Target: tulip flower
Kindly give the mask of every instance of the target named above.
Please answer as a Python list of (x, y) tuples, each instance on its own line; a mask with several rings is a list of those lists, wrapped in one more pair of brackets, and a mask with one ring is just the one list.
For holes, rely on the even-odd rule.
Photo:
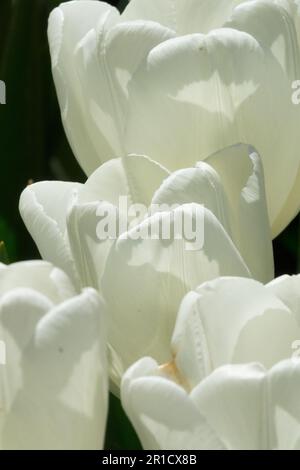
[(300, 423), (299, 404), (300, 382), (300, 362), (291, 360), (281, 362), (269, 370), (258, 364), (226, 365), (217, 369), (199, 384), (189, 393), (179, 385), (160, 376), (157, 363), (148, 357), (137, 362), (124, 376), (122, 387), (122, 403), (138, 434), (143, 446), (147, 450), (300, 450)]
[(6, 364), (0, 364), (0, 449), (32, 450), (59, 449), (77, 450), (86, 449), (100, 449), (103, 444), (107, 410), (107, 393), (106, 339), (105, 330), (103, 304), (98, 295), (93, 289), (86, 289), (78, 294), (69, 279), (63, 272), (44, 261), (21, 262), (10, 266), (0, 265), (0, 339), (5, 348)]
[(295, 338), (300, 338), (300, 313), (299, 308), (300, 276), (284, 276), (265, 286), (251, 279), (231, 278), (222, 278), (206, 283), (187, 295), (181, 305), (171, 345), (172, 355), (170, 362), (159, 366), (156, 360), (149, 358), (141, 359), (123, 375), (121, 394), (123, 406), (132, 422), (145, 449), (267, 449), (300, 449), (300, 419), (299, 404), (300, 382), (300, 361), (293, 349)]
[[(254, 277), (265, 283), (273, 278), (273, 265), (272, 246), (265, 198), (263, 172), (258, 154), (250, 146), (239, 145), (224, 149), (193, 168), (182, 169), (172, 173), (160, 165), (146, 157), (132, 155), (106, 162), (83, 184), (56, 182), (40, 182), (27, 187), (20, 198), (20, 212), (44, 259), (57, 264), (72, 276), (79, 286), (92, 286), (101, 292), (107, 305), (109, 321), (109, 336), (113, 381), (118, 385), (123, 372), (134, 362), (145, 354), (153, 354), (159, 361), (168, 359), (170, 338), (172, 334), (179, 305), (184, 295), (204, 282), (222, 276)], [(144, 217), (131, 220), (130, 226), (116, 235), (115, 239), (102, 236), (99, 209), (114, 207), (114, 220), (125, 218), (127, 214), (119, 206), (120, 197), (128, 197), (130, 213), (133, 203), (142, 203), (148, 210)], [(200, 245), (194, 244), (175, 233), (176, 221), (182, 218), (197, 229), (194, 234)], [(167, 240), (147, 232), (157, 223), (163, 225), (169, 231)], [(147, 236), (141, 237), (146, 230)]]
[(53, 72), (65, 130), (77, 159), (89, 176), (104, 161), (129, 153), (144, 154), (173, 171), (191, 166), (223, 148), (241, 142), (252, 144), (261, 155), (265, 172), (268, 209), (273, 236), (277, 235), (299, 211), (300, 189), (299, 127), (300, 109), (292, 98), (294, 85), (300, 78), (300, 13), (298, 0), (255, 0), (247, 2), (239, 0), (174, 0), (169, 2), (162, 0), (132, 0), (122, 14), (104, 2), (94, 1), (77, 1), (64, 3), (52, 12), (49, 21), (49, 39)]

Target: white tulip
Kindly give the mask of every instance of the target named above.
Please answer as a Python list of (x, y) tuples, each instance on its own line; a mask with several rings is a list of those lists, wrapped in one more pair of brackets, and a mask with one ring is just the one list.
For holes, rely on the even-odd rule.
[[(223, 150), (192, 168), (180, 170), (171, 174), (163, 167), (146, 157), (132, 155), (105, 163), (88, 179), (85, 185), (57, 182), (44, 182), (33, 184), (25, 189), (20, 199), (20, 211), (27, 227), (38, 246), (43, 257), (65, 269), (82, 286), (90, 285), (100, 290), (107, 304), (109, 320), (109, 341), (111, 353), (112, 379), (118, 385), (123, 372), (134, 362), (145, 354), (152, 354), (160, 361), (169, 360), (169, 344), (180, 302), (186, 293), (205, 281), (222, 276), (235, 276), (254, 277), (265, 283), (273, 278), (273, 266), (272, 247), (264, 190), (263, 172), (259, 157), (252, 148), (244, 145), (238, 145)], [(151, 211), (145, 219), (133, 221), (134, 226), (120, 234), (114, 239), (100, 239), (98, 209), (106, 206), (117, 208), (119, 197), (126, 195), (131, 203), (143, 203)], [(169, 216), (176, 218), (183, 217), (191, 224), (198, 224), (199, 237), (203, 236), (203, 244), (197, 249), (188, 250), (185, 238), (176, 239), (173, 220)], [(153, 226), (158, 222), (170, 229), (169, 239), (147, 237), (139, 239), (140, 232)], [(158, 210), (163, 206), (172, 208), (173, 204), (179, 205), (175, 210)], [(127, 215), (115, 210), (115, 217)]]
[(299, 127), (300, 107), (293, 103), (293, 84), (300, 80), (300, 0), (254, 0), (247, 2), (240, 0), (132, 0), (122, 14), (104, 2), (94, 1), (76, 1), (65, 3), (51, 13), (49, 24), (49, 39), (53, 71), (65, 129), (76, 157), (88, 175), (106, 160), (129, 153), (142, 153), (159, 162), (171, 170), (193, 166), (196, 162), (225, 147), (240, 142), (251, 143), (261, 154), (265, 171), (268, 208), (273, 236), (277, 235), (299, 211), (300, 189)]
[(300, 361), (286, 360), (267, 370), (261, 364), (227, 365), (217, 369), (199, 384), (189, 393), (181, 386), (160, 376), (160, 371), (156, 362), (149, 358), (144, 358), (129, 369), (124, 376), (122, 387), (122, 403), (138, 434), (144, 448), (150, 450), (300, 450), (300, 419), (299, 404), (300, 382)]
[(98, 295), (93, 289), (85, 289), (79, 295), (65, 274), (48, 263), (40, 261), (18, 263), (8, 266), (0, 265), (0, 339), (6, 350), (6, 364), (0, 364), (0, 449), (34, 450), (43, 449), (100, 449), (103, 444), (106, 420), (108, 394), (106, 356), (106, 339), (103, 304)]
[(146, 449), (300, 449), (300, 410), (299, 405), (300, 383), (300, 361), (293, 349), (300, 336), (300, 276), (284, 276), (265, 286), (251, 279), (225, 278), (206, 283), (187, 295), (181, 305), (171, 345), (173, 359), (168, 363), (159, 367), (157, 362), (149, 358), (142, 359), (131, 367), (123, 376), (121, 394), (124, 407)]
[(266, 285), (251, 279), (233, 278), (221, 278), (204, 284), (188, 294), (181, 303), (173, 336), (171, 350), (179, 373), (184, 376), (188, 386), (192, 387), (219, 366), (230, 363), (260, 362), (268, 369), (280, 361), (291, 357), (293, 353), (292, 347), (295, 341), (300, 340), (300, 275), (297, 276), (283, 276)]

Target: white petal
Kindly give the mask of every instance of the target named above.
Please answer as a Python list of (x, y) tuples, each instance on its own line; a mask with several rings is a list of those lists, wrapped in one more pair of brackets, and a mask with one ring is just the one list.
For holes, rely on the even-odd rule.
[[(296, 318), (276, 296), (261, 284), (253, 280), (238, 278), (222, 278), (204, 284), (194, 291), (188, 294), (183, 301), (180, 308), (172, 341), (172, 348), (178, 370), (192, 388), (218, 366), (228, 363), (244, 363), (256, 361), (270, 367), (279, 361), (290, 357), (292, 352), (291, 346), (300, 336), (300, 328)], [(268, 340), (272, 336), (272, 343)]]
[(240, 144), (224, 149), (209, 157), (203, 162), (197, 163), (197, 168), (181, 170), (173, 173), (164, 183), (155, 194), (152, 203), (160, 205), (165, 204), (182, 204), (192, 202), (202, 204), (214, 213), (234, 242), (247, 264), (253, 277), (263, 282), (269, 281), (274, 275), (272, 243), (265, 196), (263, 171), (260, 159), (256, 152), (249, 146)]
[(28, 261), (11, 264), (7, 266), (1, 265), (4, 266), (0, 270), (0, 297), (12, 290), (20, 288), (30, 289), (40, 293), (51, 301), (52, 303), (57, 304), (64, 300), (76, 295), (76, 291), (69, 279), (60, 269), (53, 267), (50, 263), (42, 261)]
[(276, 4), (285, 9), (292, 17), (294, 21), (295, 27), (297, 34), (298, 39), (298, 43), (300, 46), (300, 5), (299, 0), (273, 0)]
[(73, 260), (69, 245), (65, 236), (66, 228), (66, 215), (71, 204), (75, 193), (82, 185), (75, 183), (53, 182), (45, 181), (28, 186), (22, 193), (20, 198), (19, 209), (24, 222), (27, 228), (34, 240), (43, 258), (51, 262), (65, 271), (72, 279), (76, 285), (79, 285), (78, 276), (75, 269)]
[(78, 202), (83, 203), (95, 201), (106, 201), (118, 207), (120, 202), (120, 197), (128, 197), (128, 204), (140, 203), (149, 206), (154, 193), (169, 173), (164, 167), (145, 156), (129, 155), (118, 159), (114, 159), (105, 163), (96, 170), (88, 179), (84, 186), (82, 186), (78, 196)]
[(103, 209), (103, 214), (112, 214), (109, 220), (117, 227), (117, 214), (114, 207), (111, 204), (94, 202), (94, 203), (79, 204), (74, 205), (67, 219), (68, 229), (68, 235), (72, 252), (74, 257), (75, 266), (79, 275), (82, 286), (91, 286), (98, 289), (100, 288), (100, 284), (108, 253), (115, 240), (109, 238), (109, 233), (103, 235), (99, 233), (98, 224), (100, 224), (102, 219), (99, 215), (99, 211)]
[(212, 212), (223, 226), (226, 232), (231, 236), (231, 223), (227, 197), (221, 180), (217, 172), (209, 165), (204, 162), (200, 162), (196, 168), (189, 168), (176, 171), (171, 174), (161, 185), (154, 195), (152, 201), (152, 210), (154, 214), (157, 210), (161, 212), (171, 208), (172, 206), (193, 203), (201, 204)]
[[(93, 91), (90, 87), (95, 85), (95, 79), (99, 79), (98, 85), (101, 89), (101, 79), (105, 84), (105, 77), (97, 76), (85, 76), (85, 82), (81, 83), (81, 74), (89, 71), (98, 72), (97, 45), (96, 34), (99, 34), (99, 41), (106, 30), (118, 19), (119, 15), (117, 10), (104, 2), (89, 1), (81, 2), (75, 2), (63, 3), (50, 14), (48, 34), (52, 63), (53, 74), (61, 110), (64, 127), (75, 155), (84, 170), (89, 174), (97, 167), (103, 158), (115, 156), (115, 149), (118, 145), (118, 141), (110, 141), (105, 134), (105, 129), (98, 129), (97, 140), (93, 141), (95, 124), (89, 110), (90, 104), (89, 99)], [(84, 39), (84, 54), (85, 64), (79, 61), (78, 46)], [(85, 70), (79, 69), (85, 65)]]
[(197, 387), (191, 393), (191, 397), (209, 424), (217, 433), (226, 445), (227, 449), (238, 450), (260, 450), (264, 448), (263, 441), (263, 432), (266, 424), (264, 420), (264, 414), (263, 390), (265, 375), (265, 371), (259, 365), (235, 366), (228, 365), (220, 368), (215, 371)]
[(131, 0), (121, 17), (122, 20), (133, 20), (140, 19), (156, 21), (165, 25), (177, 32), (180, 35), (196, 32), (206, 33), (211, 29), (222, 26), (229, 16), (235, 6), (245, 0), (171, 0), (167, 1), (155, 0)]
[(278, 278), (267, 284), (266, 288), (278, 297), (294, 314), (298, 320), (300, 326), (300, 275), (296, 275), (292, 276), (285, 275)]
[[(128, 92), (127, 88), (130, 80), (140, 64), (151, 50), (155, 46), (168, 39), (174, 37), (174, 32), (156, 23), (141, 21), (133, 21), (135, 22), (122, 23), (118, 24), (108, 31), (102, 53), (100, 56), (103, 64), (102, 73), (107, 73), (112, 84), (118, 91), (119, 111), (123, 116), (123, 121), (125, 120), (127, 109)], [(124, 122), (121, 122), (119, 130), (123, 135), (124, 126)], [(99, 92), (99, 98), (98, 105), (103, 98)]]
[[(253, 35), (260, 43), (264, 48), (269, 49), (288, 77), (291, 88), (293, 82), (299, 79), (300, 73), (300, 11), (299, 4), (292, 0), (274, 0), (272, 1), (255, 1), (245, 3), (235, 10), (232, 18), (225, 26), (239, 29)], [(272, 229), (274, 235), (280, 233), (292, 219), (296, 216), (300, 209), (300, 195), (299, 191), (300, 181), (300, 169), (298, 164), (295, 168), (295, 174), (294, 183), (289, 187), (290, 192), (284, 204), (273, 223)]]
[[(54, 75), (62, 110), (62, 115), (66, 131), (76, 156), (85, 171), (89, 174), (97, 168), (100, 163), (123, 154), (123, 136), (127, 103), (127, 84), (138, 65), (152, 48), (166, 39), (172, 37), (172, 32), (161, 26), (149, 23), (137, 23), (124, 24), (113, 26), (118, 22), (119, 16), (117, 10), (102, 2), (90, 2), (83, 7), (77, 5), (60, 7), (59, 13), (50, 18), (50, 24), (56, 25), (55, 32), (58, 28), (59, 22), (56, 16), (63, 17), (64, 21), (60, 27), (61, 40), (59, 56), (61, 60), (53, 64)], [(84, 29), (86, 33), (79, 36), (77, 30), (74, 38), (69, 28), (74, 29), (83, 10), (88, 17), (88, 23)], [(54, 35), (50, 26), (49, 31), (49, 39), (51, 45)]]
[(153, 360), (144, 358), (127, 371), (122, 382), (122, 404), (137, 432), (144, 448), (148, 450), (189, 449), (222, 449), (222, 444), (213, 431), (207, 424), (185, 391), (170, 381), (149, 375), (154, 372), (157, 365)]
[[(145, 204), (145, 212), (150, 204), (153, 194), (168, 175), (168, 171), (154, 161), (142, 156), (131, 155), (118, 159), (114, 159), (104, 164), (93, 173), (79, 191), (77, 201), (73, 206), (67, 218), (68, 234), (72, 252), (82, 284), (100, 288), (100, 283), (108, 252), (111, 246), (119, 235), (128, 229), (127, 223), (133, 223), (134, 215), (129, 221), (130, 210), (133, 204)], [(106, 232), (101, 229), (105, 227)]]
[(270, 49), (273, 55), (285, 72), (289, 77), (291, 81), (298, 79), (300, 71), (300, 65), (299, 46), (297, 38), (297, 34), (293, 17), (283, 6), (283, 2), (264, 0), (260, 1), (245, 2), (235, 9), (231, 18), (224, 26), (237, 29), (248, 33), (257, 39), (264, 48)]
[[(125, 409), (146, 448), (163, 449), (176, 449), (179, 438), (181, 445), (180, 449), (190, 448), (195, 449), (210, 448), (209, 444), (215, 449), (223, 447), (235, 450), (271, 450), (276, 449), (285, 450), (300, 449), (300, 409), (299, 405), (300, 363), (290, 360), (282, 362), (268, 372), (259, 364), (235, 365), (228, 365), (217, 369), (203, 381), (188, 395), (179, 387), (171, 381), (158, 377), (159, 369), (153, 360), (144, 358), (129, 369), (123, 377), (122, 386), (122, 402)], [(209, 440), (206, 446), (203, 441), (203, 435)]]
[(269, 406), (270, 414), (270, 447), (282, 450), (300, 450), (300, 408), (299, 403), (300, 381), (300, 362), (296, 360), (291, 360), (280, 363), (272, 369), (268, 377), (270, 398)]
[[(211, 154), (227, 146), (240, 142), (251, 143), (262, 156), (266, 182), (266, 191), (271, 225), (276, 223), (286, 205), (296, 181), (299, 165), (297, 148), (300, 107), (293, 104), (291, 98), (291, 81), (271, 52), (249, 34), (231, 29), (221, 29), (213, 32), (206, 36), (192, 35), (169, 40), (153, 49), (145, 62), (134, 76), (129, 87), (129, 118), (126, 136), (126, 151), (146, 154), (172, 170), (193, 165), (196, 161), (205, 159)], [(278, 227), (273, 226), (273, 236), (277, 234)]]
[(7, 449), (100, 449), (103, 443), (107, 406), (107, 390), (105, 348), (105, 327), (103, 321), (103, 307), (97, 294), (90, 289), (82, 294), (60, 305), (43, 317), (36, 329), (34, 337), (23, 353), (22, 362), (23, 383), (1, 424), (1, 447)]
[[(0, 406), (4, 413), (11, 407), (18, 392), (23, 385), (22, 368), (23, 352), (33, 339), (38, 322), (57, 304), (76, 295), (76, 291), (64, 273), (58, 269), (43, 261), (33, 261), (13, 264), (7, 266), (1, 265), (0, 274), (0, 338), (5, 344), (7, 365), (0, 367), (2, 371), (2, 378), (0, 374)], [(4, 416), (0, 421), (0, 429), (4, 422)], [(0, 436), (0, 447), (2, 445)]]
[[(110, 251), (103, 277), (102, 292), (107, 303), (110, 323), (109, 342), (119, 359), (119, 376), (132, 362), (145, 355), (151, 355), (161, 363), (170, 361), (170, 340), (173, 330), (178, 308), (182, 298), (188, 291), (205, 281), (224, 275), (234, 275), (249, 276), (249, 271), (225, 231), (211, 212), (198, 205), (186, 205), (179, 208), (172, 213), (159, 213), (148, 219), (142, 224), (134, 228), (127, 234), (122, 235)], [(200, 238), (193, 242), (187, 243), (180, 232), (177, 233), (178, 223), (183, 220), (185, 228), (190, 222), (197, 226), (197, 234)], [(162, 239), (162, 235), (155, 231), (160, 223), (163, 228), (170, 228), (170, 239)], [(157, 239), (147, 236), (149, 227), (153, 230), (152, 235), (158, 234)], [(204, 232), (204, 244), (201, 249), (202, 236)], [(133, 331), (135, 335), (134, 340), (130, 339)], [(179, 239), (174, 239), (174, 235), (179, 235)]]
[(300, 361), (287, 360), (280, 363), (267, 372), (258, 365), (232, 366), (225, 366), (216, 370), (192, 391), (191, 395), (199, 410), (206, 417), (207, 421), (221, 437), (230, 449), (275, 450), (291, 450), (300, 448), (300, 412), (299, 401), (300, 379)]
[(34, 336), (36, 326), (39, 321), (53, 306), (52, 302), (40, 293), (28, 288), (16, 288), (1, 297), (0, 310), (0, 337), (5, 345), (6, 365), (0, 364), (0, 404), (1, 408), (0, 423), (0, 449), (1, 447), (1, 436), (5, 413), (10, 409), (18, 392), (23, 385), (22, 368), (21, 364), (24, 351)]
[(233, 240), (248, 266), (252, 274), (253, 278), (265, 283), (274, 277), (274, 267), (272, 241), (266, 199), (263, 168), (260, 157), (255, 150), (251, 146), (240, 144), (222, 150), (207, 158), (206, 162), (216, 170), (220, 177), (224, 187), (224, 191), (229, 199)]

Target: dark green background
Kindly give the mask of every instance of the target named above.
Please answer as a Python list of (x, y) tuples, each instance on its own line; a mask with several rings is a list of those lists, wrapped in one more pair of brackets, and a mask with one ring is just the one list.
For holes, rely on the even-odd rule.
[[(67, 142), (62, 128), (58, 106), (52, 81), (46, 31), (49, 12), (61, 2), (57, 0), (0, 0), (0, 79), (5, 81), (7, 88), (7, 104), (0, 106), (0, 241), (5, 241), (5, 251), (0, 244), (0, 256), (3, 261), (14, 261), (40, 257), (20, 218), (18, 211), (18, 202), (20, 193), (30, 180), (36, 181), (49, 179), (85, 181), (84, 175), (75, 160)], [(274, 243), (276, 275), (299, 272), (300, 253), (299, 246), (299, 216)], [(112, 449), (128, 449), (137, 448), (139, 444), (131, 427), (121, 410), (119, 401), (111, 396), (106, 447)], [(123, 10), (127, 0), (107, 1)]]

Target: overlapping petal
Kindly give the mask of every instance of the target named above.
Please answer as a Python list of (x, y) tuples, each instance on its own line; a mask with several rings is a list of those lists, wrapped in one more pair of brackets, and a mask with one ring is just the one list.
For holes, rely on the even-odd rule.
[[(291, 81), (270, 51), (249, 34), (238, 30), (224, 28), (206, 35), (191, 35), (169, 40), (154, 48), (149, 54), (145, 62), (134, 76), (129, 87), (130, 105), (126, 139), (126, 150), (144, 153), (161, 162), (172, 170), (182, 167), (191, 166), (198, 160), (205, 160), (208, 156), (221, 148), (240, 142), (250, 143), (255, 146), (262, 156), (266, 181), (266, 189), (270, 219), (274, 236), (279, 230), (281, 213), (295, 184), (299, 166), (298, 156), (294, 146), (297, 141), (300, 108), (293, 104), (291, 98)], [(293, 210), (297, 213), (298, 205)]]
[(35, 241), (40, 253), (43, 258), (64, 270), (72, 279), (77, 287), (79, 287), (79, 279), (74, 264), (73, 258), (66, 235), (66, 216), (76, 194), (81, 185), (76, 183), (72, 183), (44, 181), (30, 185), (23, 192), (20, 197), (19, 208), (22, 217), (26, 227)]
[(31, 262), (12, 265), (8, 267), (1, 267), (0, 330), (0, 336), (5, 345), (7, 362), (5, 366), (0, 366), (0, 401), (1, 405), (0, 426), (0, 449), (42, 449), (100, 449), (103, 444), (107, 407), (106, 327), (104, 316), (104, 306), (95, 290), (87, 289), (78, 295), (63, 272), (44, 262)]
[(214, 213), (234, 242), (247, 264), (253, 277), (263, 282), (270, 281), (274, 277), (273, 255), (267, 208), (265, 196), (264, 177), (260, 158), (252, 147), (240, 144), (223, 149), (207, 158), (205, 162), (199, 162), (196, 167), (177, 171), (171, 174), (160, 187), (153, 197), (152, 204), (157, 206), (160, 211), (167, 205), (190, 203), (195, 202), (203, 205)]
[[(170, 340), (172, 334), (179, 305), (184, 295), (189, 291), (206, 280), (231, 275), (238, 272), (240, 276), (250, 277), (249, 270), (229, 237), (214, 215), (208, 209), (192, 204), (181, 206), (173, 211), (156, 214), (120, 237), (112, 247), (108, 257), (102, 283), (102, 291), (109, 313), (109, 342), (119, 362), (114, 380), (118, 381), (127, 367), (143, 355), (151, 355), (160, 362), (166, 362), (171, 359)], [(178, 223), (183, 220), (187, 226), (198, 226), (197, 234), (202, 238), (193, 240), (185, 239), (182, 232), (177, 231)], [(165, 227), (170, 238), (142, 236), (152, 230), (153, 235), (157, 234), (157, 227)], [(133, 331), (135, 336), (132, 340)]]
[(146, 358), (138, 362), (127, 371), (122, 384), (122, 403), (140, 438), (144, 449), (163, 450), (202, 449), (222, 449), (223, 445), (191, 400), (186, 392), (175, 384), (159, 377), (153, 377), (158, 364), (154, 361)]
[(131, 20), (142, 19), (148, 21), (155, 21), (164, 25), (176, 31), (177, 35), (182, 35), (197, 32), (206, 33), (215, 28), (221, 27), (231, 14), (235, 6), (246, 0), (166, 0), (168, 1), (154, 0), (150, 1), (144, 0), (131, 0), (122, 15), (122, 20)]
[[(94, 71), (98, 68), (96, 45), (96, 37), (119, 18), (119, 12), (105, 2), (86, 1), (82, 2), (73, 1), (61, 4), (58, 8), (54, 9), (50, 16), (48, 33), (54, 79), (61, 110), (62, 119), (67, 135), (77, 159), (86, 171), (90, 172), (98, 166), (99, 158), (99, 150), (96, 144), (100, 145), (102, 154), (110, 156), (115, 152), (116, 141), (110, 142), (105, 133), (106, 129), (98, 129), (97, 142), (93, 141), (91, 134), (94, 124), (93, 117), (89, 112), (89, 95), (91, 91), (88, 86), (82, 87), (79, 67), (83, 65), (79, 61), (77, 50), (84, 40), (86, 61), (92, 56), (94, 60)], [(91, 38), (88, 42), (85, 37)], [(91, 82), (94, 77), (90, 77)]]
[[(272, 284), (265, 286), (251, 279), (233, 278), (228, 277), (203, 284), (184, 298), (180, 308), (172, 341), (172, 348), (176, 366), (180, 374), (185, 377), (186, 382), (192, 387), (216, 368), (227, 363), (245, 363), (255, 361), (261, 363), (266, 367), (271, 367), (281, 360), (291, 357), (293, 343), (300, 338), (300, 329), (299, 312), (293, 309), (294, 304), (287, 305), (281, 299), (282, 295), (271, 288)], [(285, 280), (280, 278), (276, 283), (281, 286)], [(299, 300), (299, 291), (293, 295)]]
[(300, 424), (299, 409), (300, 363), (289, 360), (280, 363), (267, 372), (260, 364), (226, 365), (217, 369), (189, 393), (185, 392), (182, 387), (171, 380), (161, 376), (159, 367), (155, 361), (145, 358), (134, 365), (125, 373), (122, 384), (122, 403), (146, 449), (179, 449), (184, 450), (193, 449), (262, 450), (299, 450)]
[(163, 164), (171, 170), (188, 167), (225, 147), (241, 142), (252, 144), (261, 155), (265, 172), (268, 209), (274, 238), (299, 211), (299, 186), (300, 170), (297, 149), (300, 108), (292, 103), (292, 83), (300, 78), (300, 12), (298, 0), (183, 0), (154, 1), (132, 0), (122, 15), (104, 2), (69, 2), (54, 10), (49, 20), (49, 38), (53, 69), (66, 130), (77, 158), (87, 173), (91, 174), (100, 163), (127, 153), (143, 153)]

